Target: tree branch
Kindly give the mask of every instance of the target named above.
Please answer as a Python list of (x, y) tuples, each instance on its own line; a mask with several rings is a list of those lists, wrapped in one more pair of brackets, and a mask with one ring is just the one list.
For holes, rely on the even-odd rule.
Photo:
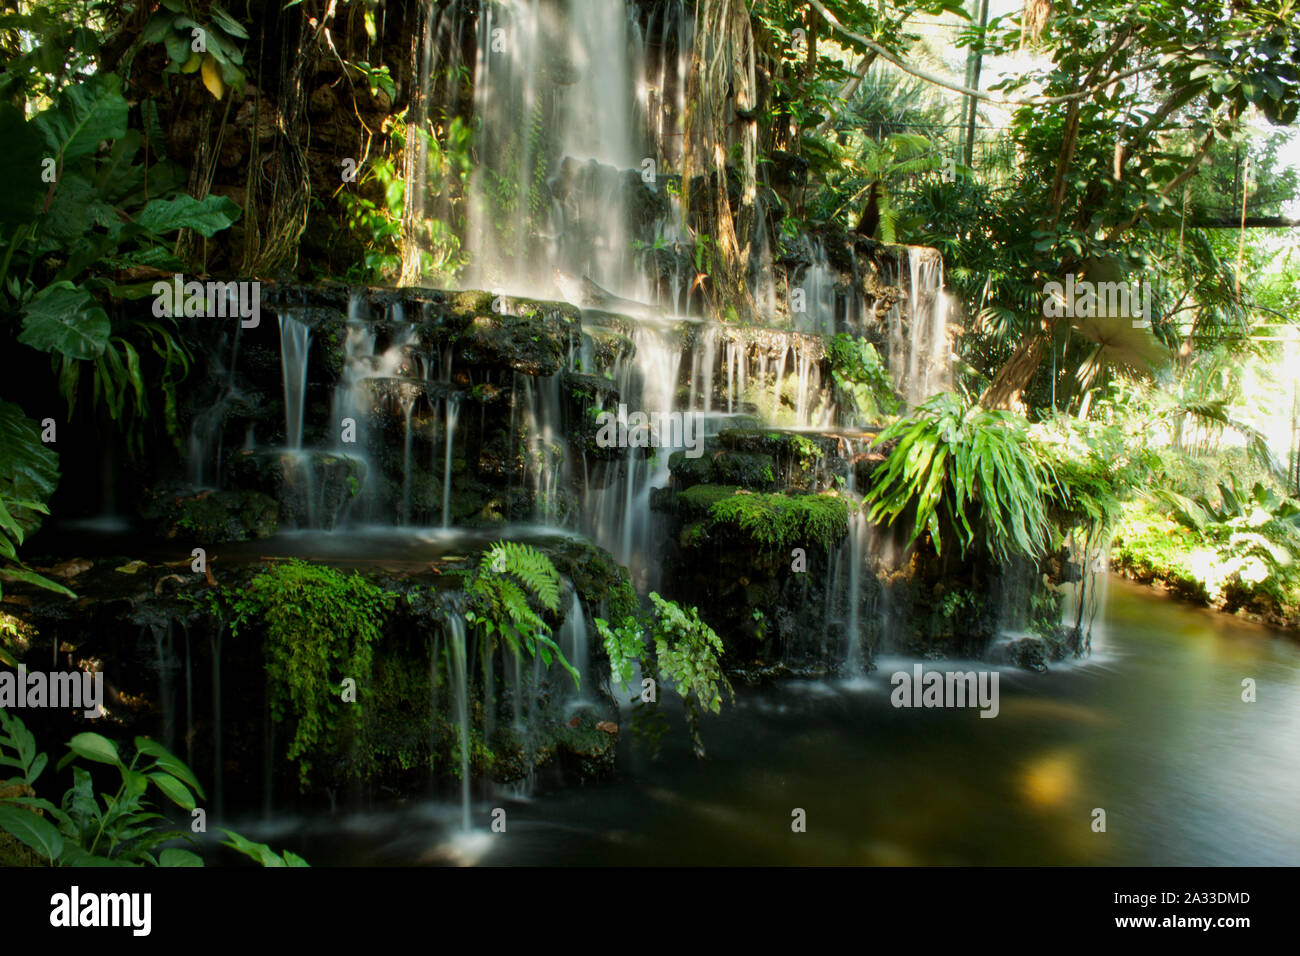
[(909, 65), (894, 53), (867, 37), (849, 30), (841, 25), (819, 0), (808, 0), (836, 32), (863, 45), (910, 75), (951, 91), (1004, 106), (1040, 106), (1086, 99), (1101, 89), (1120, 80), (1154, 68), (1156, 63), (1148, 62), (1115, 75), (1092, 87), (1072, 93), (1056, 96), (1040, 96), (1023, 99), (1009, 98), (966, 87), (954, 80), (939, 76)]

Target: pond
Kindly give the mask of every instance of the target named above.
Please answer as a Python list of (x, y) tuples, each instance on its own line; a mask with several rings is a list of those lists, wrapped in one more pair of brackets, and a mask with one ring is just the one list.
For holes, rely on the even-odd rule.
[[(702, 725), (709, 759), (695, 760), (677, 721), (656, 761), (633, 736), (624, 732), (617, 779), (608, 784), (539, 795), (475, 800), (473, 832), (459, 832), (460, 808), (429, 802), (362, 814), (238, 822), (261, 839), (276, 839), (317, 864), (695, 865), (699, 864), (896, 865), (1300, 865), (1300, 645), (1266, 628), (1182, 604), (1123, 580), (1109, 581), (1090, 659), (1042, 674), (1003, 670), (998, 717), (981, 720), (978, 709), (897, 709), (890, 704), (890, 674), (913, 669), (913, 660), (883, 657), (870, 677), (846, 682), (790, 681), (760, 688), (738, 688), (736, 702)], [(976, 670), (987, 663), (927, 662), (926, 669)], [(505, 833), (492, 833), (493, 809), (504, 809)], [(1245, 678), (1255, 681), (1256, 702), (1242, 701)], [(1105, 832), (1094, 829), (1097, 808), (1105, 811)], [(792, 827), (798, 809), (807, 823), (802, 833)]]

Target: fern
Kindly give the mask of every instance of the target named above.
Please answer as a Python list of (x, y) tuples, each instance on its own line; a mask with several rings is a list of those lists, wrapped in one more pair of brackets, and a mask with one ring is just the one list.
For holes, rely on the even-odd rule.
[(548, 556), (533, 547), (516, 542), (499, 541), (483, 554), (478, 568), (467, 583), (466, 592), (472, 605), (465, 619), (487, 638), (500, 637), (513, 651), (526, 650), (530, 656), (538, 656), (548, 668), (554, 658), (572, 677), (576, 686), (580, 685), (580, 675), (564, 656), (551, 634), (551, 629), (530, 604), (530, 594), (547, 610), (554, 612), (559, 608), (560, 576)]
[(549, 610), (556, 611), (559, 605), (560, 576), (547, 556), (533, 547), (513, 541), (499, 541), (483, 555), (480, 567), (481, 571), (513, 575)]
[(720, 665), (720, 658), (724, 650), (721, 639), (713, 629), (699, 617), (697, 609), (691, 608), (684, 610), (674, 602), (661, 598), (655, 591), (649, 594), (654, 610), (652, 625), (657, 670), (673, 682), (683, 704), (688, 729), (696, 757), (704, 757), (705, 751), (699, 728), (699, 709), (718, 714), (722, 704), (721, 691), (725, 689), (734, 703), (734, 692)]
[(938, 554), (947, 539), (954, 538), (963, 556), (976, 542), (1001, 561), (1016, 552), (1035, 559), (1046, 551), (1050, 527), (1044, 494), (1060, 485), (1051, 467), (1038, 456), (1026, 433), (1023, 420), (1009, 413), (965, 407), (955, 395), (944, 393), (927, 400), (909, 417), (896, 422), (878, 436), (875, 446), (898, 438), (898, 443), (874, 473), (865, 500), (871, 521), (894, 522), (910, 509), (915, 512), (911, 543), (928, 533)]

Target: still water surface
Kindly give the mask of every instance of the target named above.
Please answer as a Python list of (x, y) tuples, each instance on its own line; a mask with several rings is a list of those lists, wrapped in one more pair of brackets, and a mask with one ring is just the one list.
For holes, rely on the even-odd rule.
[[(911, 668), (912, 660), (884, 657), (871, 677), (852, 683), (788, 682), (762, 689), (738, 689), (736, 703), (702, 726), (710, 758), (695, 761), (676, 718), (657, 762), (632, 740), (623, 740), (619, 776), (612, 783), (518, 799), (502, 797), (475, 803), (476, 833), (455, 835), (460, 808), (427, 803), (374, 813), (248, 825), (249, 835), (295, 849), (315, 864), (671, 864), (1300, 865), (1300, 643), (1266, 629), (1178, 603), (1126, 582), (1111, 581), (1091, 660), (1040, 674), (1004, 670), (999, 717), (980, 719), (977, 710), (897, 709), (890, 705), (890, 674)], [(489, 833), (493, 807), (506, 809), (507, 833)], [(953, 670), (988, 667), (975, 662), (930, 662), (926, 668)], [(807, 832), (791, 832), (792, 810), (806, 811)], [(1243, 678), (1256, 681), (1256, 703), (1242, 702)], [(1094, 809), (1106, 810), (1106, 832), (1093, 830)]]

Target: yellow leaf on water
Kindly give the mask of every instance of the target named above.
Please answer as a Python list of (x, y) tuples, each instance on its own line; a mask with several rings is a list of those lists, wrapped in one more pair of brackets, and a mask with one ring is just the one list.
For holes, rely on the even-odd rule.
[(216, 99), (220, 100), (224, 92), (224, 84), (221, 77), (220, 67), (213, 55), (209, 53), (204, 55), (202, 63), (202, 79), (205, 86)]

